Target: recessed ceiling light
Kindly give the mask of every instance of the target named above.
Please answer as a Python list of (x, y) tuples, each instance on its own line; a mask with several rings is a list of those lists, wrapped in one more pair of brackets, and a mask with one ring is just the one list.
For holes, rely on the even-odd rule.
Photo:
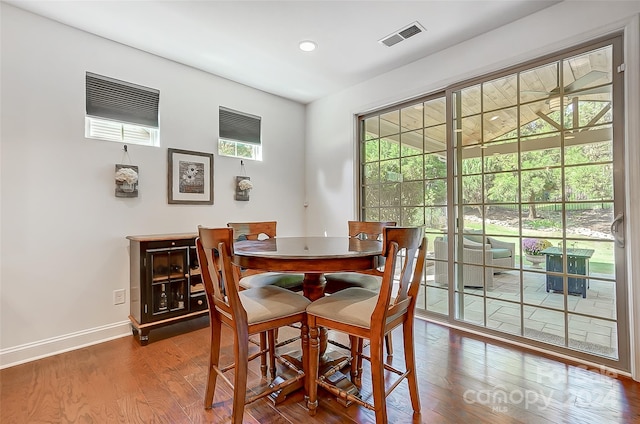
[(317, 45), (315, 42), (308, 40), (304, 40), (306, 41), (301, 41), (299, 44), (299, 48), (304, 51), (308, 52), (312, 51), (316, 49)]

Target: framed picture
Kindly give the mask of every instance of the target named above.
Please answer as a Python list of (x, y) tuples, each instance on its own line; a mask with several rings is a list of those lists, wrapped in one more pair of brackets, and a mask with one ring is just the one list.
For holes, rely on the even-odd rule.
[(213, 154), (168, 148), (168, 204), (213, 204)]

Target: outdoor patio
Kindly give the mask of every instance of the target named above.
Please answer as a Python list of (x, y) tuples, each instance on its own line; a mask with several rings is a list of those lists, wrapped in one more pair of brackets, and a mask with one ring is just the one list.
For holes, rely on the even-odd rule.
[[(554, 345), (565, 346), (565, 319), (564, 315), (565, 297), (563, 293), (546, 290), (546, 273), (524, 267), (522, 274), (522, 307), (520, 303), (520, 270), (515, 270), (494, 274), (493, 284), (486, 289), (486, 298), (481, 297), (485, 291), (481, 288), (464, 288), (463, 321), (483, 326), (486, 306), (486, 327), (507, 333), (520, 335)], [(577, 350), (612, 358), (617, 357), (617, 338), (614, 282), (600, 279), (613, 277), (609, 275), (589, 274), (586, 299), (579, 295), (567, 295), (566, 301), (569, 347)], [(433, 282), (433, 266), (427, 266), (427, 280), (426, 303), (424, 286), (420, 293), (417, 308), (442, 314), (448, 314), (447, 301), (448, 293), (446, 285), (439, 285)], [(521, 321), (524, 325), (524, 331), (521, 331)]]

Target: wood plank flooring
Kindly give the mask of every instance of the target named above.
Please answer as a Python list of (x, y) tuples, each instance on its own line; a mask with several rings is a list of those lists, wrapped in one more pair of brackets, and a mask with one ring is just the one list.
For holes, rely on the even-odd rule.
[[(231, 410), (231, 391), (220, 379), (211, 411), (202, 407), (208, 357), (208, 322), (207, 317), (150, 332), (150, 344), (142, 348), (133, 337), (122, 338), (2, 370), (0, 374), (0, 420), (1, 424), (51, 423), (228, 423)], [(601, 370), (563, 363), (537, 354), (473, 336), (419, 319), (416, 324), (416, 351), (422, 411), (420, 418), (412, 416), (406, 383), (402, 383), (387, 400), (390, 423), (640, 423), (640, 384), (624, 377), (612, 376)], [(302, 393), (296, 393), (277, 407), (265, 399), (246, 406), (245, 423), (290, 423), (294, 424), (375, 423), (374, 413), (354, 405), (346, 409), (320, 389), (320, 403), (316, 417), (308, 416)], [(394, 333), (394, 365), (402, 364), (401, 333)], [(223, 362), (232, 359), (230, 332), (223, 350)], [(254, 361), (250, 384), (260, 384), (258, 363)], [(363, 382), (363, 397), (370, 397), (368, 371), (366, 367)]]

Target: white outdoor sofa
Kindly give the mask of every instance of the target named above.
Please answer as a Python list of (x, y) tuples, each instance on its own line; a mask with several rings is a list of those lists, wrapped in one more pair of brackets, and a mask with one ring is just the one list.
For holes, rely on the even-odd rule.
[[(493, 274), (515, 268), (515, 243), (504, 242), (491, 237), (485, 237), (486, 243), (482, 243), (482, 235), (464, 235), (464, 240), (461, 277), (465, 287), (493, 287)], [(448, 243), (444, 237), (437, 237), (434, 241), (434, 249), (435, 269), (434, 282), (443, 285), (449, 285), (447, 258), (448, 260)]]

